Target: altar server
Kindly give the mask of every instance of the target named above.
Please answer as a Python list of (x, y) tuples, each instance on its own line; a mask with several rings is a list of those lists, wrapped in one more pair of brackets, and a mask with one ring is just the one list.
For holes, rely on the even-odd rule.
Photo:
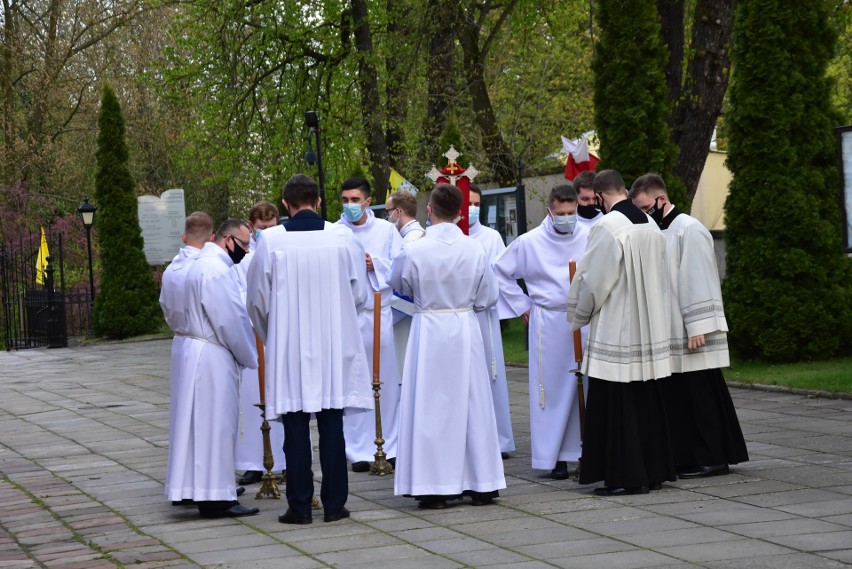
[[(529, 329), (529, 400), (531, 435), (532, 469), (551, 469), (550, 477), (560, 480), (569, 477), (568, 463), (577, 461), (580, 456), (580, 427), (576, 376), (570, 371), (574, 367), (573, 338), (570, 325), (566, 320), (566, 302), (570, 281), (569, 260), (581, 261), (585, 252), (589, 229), (577, 223), (577, 195), (570, 183), (553, 187), (548, 198), (548, 215), (539, 226), (514, 240), (493, 266), (500, 284), (501, 294), (497, 305), (501, 319), (522, 316)], [(523, 278), (529, 296), (523, 294), (515, 282)]]
[(505, 482), (482, 337), (474, 312), (488, 309), (496, 302), (497, 292), (490, 265), (480, 244), (468, 237), (452, 222), (460, 213), (462, 198), (460, 189), (448, 184), (438, 184), (432, 191), (427, 211), (431, 224), (423, 238), (407, 245), (394, 260), (388, 279), (393, 289), (413, 299), (416, 308), (405, 360), (400, 411), (400, 434), (395, 477), (395, 494), (415, 496), (423, 508), (445, 508), (449, 499), (469, 494), (475, 506), (490, 504)]
[(206, 244), (188, 270), (185, 283), (187, 332), (180, 365), (187, 397), (181, 399), (177, 409), (170, 451), (165, 494), (173, 501), (193, 499), (203, 517), (228, 516), (233, 517), (257, 514), (258, 508), (245, 508), (238, 503), (234, 475), (234, 446), (238, 428), (240, 368), (257, 368), (257, 356), (253, 332), (238, 288), (228, 269), (240, 262), (247, 252), (249, 235), (248, 227), (241, 221), (232, 219), (225, 222), (218, 228), (214, 241)]
[(678, 478), (696, 478), (725, 474), (729, 471), (729, 465), (747, 461), (748, 453), (733, 403), (721, 370), (730, 365), (723, 301), (711, 234), (699, 221), (683, 212), (670, 202), (663, 179), (657, 174), (646, 174), (638, 178), (631, 187), (630, 195), (635, 205), (650, 215), (662, 230), (666, 240), (666, 257), (671, 295), (670, 310), (672, 337), (672, 376), (661, 384), (669, 422)]
[[(391, 262), (401, 249), (403, 241), (394, 225), (387, 221), (376, 217), (368, 207), (371, 202), (369, 181), (358, 177), (348, 179), (342, 184), (341, 198), (344, 210), (338, 223), (348, 228), (366, 252), (365, 259), (367, 273), (372, 290), (382, 292), (380, 353), (381, 411), (384, 443), (383, 449), (391, 463), (395, 463), (397, 452), (399, 399), (400, 395), (399, 378), (394, 343), (392, 304), (393, 290), (384, 279)], [(354, 472), (367, 472), (377, 450), (376, 443), (375, 415), (372, 411), (363, 413), (348, 413), (344, 418), (347, 457), (350, 461)], [(371, 298), (360, 318), (361, 331), (371, 375), (374, 335), (374, 306)]]
[(305, 174), (295, 174), (284, 185), (282, 200), (291, 218), (282, 226), (266, 229), (259, 242), (247, 276), (248, 292), (247, 306), (253, 324), (266, 346), (266, 411), (270, 420), (280, 416), (284, 426), (284, 451), (287, 464), (287, 511), (279, 517), (279, 522), (287, 524), (312, 524), (313, 479), (311, 467), (310, 416), (315, 414), (319, 435), (319, 451), (322, 474), (321, 496), (325, 523), (350, 517), (345, 505), (349, 496), (343, 427), (343, 409), (358, 411), (373, 408), (373, 398), (366, 356), (358, 324), (358, 312), (364, 308), (368, 293), (364, 251), (347, 227), (325, 222), (316, 212), (320, 198), (317, 183)]

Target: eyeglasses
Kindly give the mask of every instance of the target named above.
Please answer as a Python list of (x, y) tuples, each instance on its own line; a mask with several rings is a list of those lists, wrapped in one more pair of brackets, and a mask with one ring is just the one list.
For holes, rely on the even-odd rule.
[(388, 216), (393, 212), (398, 210), (400, 208), (390, 208), (386, 210), (386, 212)]
[(249, 243), (240, 239), (233, 235), (229, 235), (235, 242), (239, 243), (242, 248), (247, 251), (249, 248)]

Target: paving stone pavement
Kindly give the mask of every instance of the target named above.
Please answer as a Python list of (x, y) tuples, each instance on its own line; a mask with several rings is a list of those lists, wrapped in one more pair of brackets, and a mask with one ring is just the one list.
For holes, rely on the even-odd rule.
[(0, 353), (3, 389), (0, 409), (0, 568), (188, 567), (305, 569), (336, 566), (357, 568), (482, 567), (524, 569), (547, 567), (594, 568), (826, 568), (852, 565), (852, 401), (731, 388), (752, 460), (725, 476), (666, 484), (663, 490), (640, 496), (603, 498), (592, 495), (593, 487), (546, 478), (546, 472), (530, 469), (526, 369), (509, 369), (512, 410), (518, 451), (504, 462), (508, 486), (495, 507), (459, 505), (440, 511), (417, 510), (414, 500), (393, 496), (393, 478), (350, 473), (350, 519), (326, 525), (318, 514), (310, 526), (286, 526), (276, 522), (286, 503), (253, 497), (257, 487), (249, 487), (240, 502), (262, 509), (258, 516), (236, 519), (201, 520), (194, 508), (172, 507), (163, 494), (168, 438), (168, 372), (170, 340), (87, 345), (74, 348)]

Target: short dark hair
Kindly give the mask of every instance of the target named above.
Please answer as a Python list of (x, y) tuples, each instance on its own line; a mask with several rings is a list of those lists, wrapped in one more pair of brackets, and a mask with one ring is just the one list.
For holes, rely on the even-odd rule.
[(662, 177), (655, 173), (648, 173), (641, 176), (634, 181), (629, 192), (629, 196), (631, 199), (636, 197), (638, 194), (647, 193), (651, 191), (658, 190), (667, 195), (666, 185)]
[(548, 207), (552, 206), (554, 202), (558, 201), (564, 203), (578, 203), (577, 194), (572, 184), (568, 183), (564, 184), (561, 184), (551, 189), (548, 200)]
[(407, 191), (403, 190), (399, 190), (388, 196), (388, 200), (393, 200), (393, 204), (394, 208), (398, 208), (408, 216), (411, 217), (416, 217), (417, 211), (417, 201), (414, 195)]
[(625, 183), (620, 173), (615, 170), (603, 170), (596, 175), (593, 186), (594, 193), (603, 193), (612, 194), (626, 191)]
[(573, 179), (572, 183), (577, 193), (584, 188), (589, 189), (593, 189), (594, 181), (596, 177), (596, 173), (593, 171), (582, 171)]
[(245, 227), (248, 231), (248, 228), (245, 222), (238, 219), (232, 218), (223, 222), (216, 231), (215, 238), (216, 241), (220, 241), (229, 235), (233, 235), (239, 231), (240, 227)]
[(365, 200), (371, 197), (371, 190), (369, 182), (365, 178), (359, 177), (351, 177), (344, 181), (341, 187), (341, 191), (356, 189), (360, 190), (364, 196)]
[(451, 184), (442, 183), (435, 185), (431, 193), (429, 202), (436, 217), (445, 221), (451, 221), (457, 217), (461, 209), (463, 200), (461, 192), (457, 187)]
[(470, 192), (474, 192), (478, 194), (481, 199), (482, 193), (482, 192), (478, 185), (471, 183), (469, 188)]
[(317, 184), (310, 176), (300, 173), (290, 177), (285, 184), (282, 193), (282, 199), (292, 207), (315, 206), (319, 198), (319, 189)]

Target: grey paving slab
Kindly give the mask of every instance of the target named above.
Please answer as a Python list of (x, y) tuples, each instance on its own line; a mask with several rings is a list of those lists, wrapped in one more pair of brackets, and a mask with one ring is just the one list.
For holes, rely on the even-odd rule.
[(333, 566), (378, 569), (485, 567), (535, 569), (543, 567), (668, 568), (830, 568), (852, 563), (852, 401), (814, 398), (786, 393), (730, 388), (753, 461), (732, 467), (732, 475), (666, 484), (663, 490), (640, 496), (602, 498), (592, 495), (593, 487), (549, 479), (546, 471), (530, 469), (528, 370), (510, 367), (508, 377), (517, 449), (504, 465), (508, 485), (495, 507), (474, 508), (460, 502), (443, 511), (419, 511), (412, 499), (393, 496), (393, 478), (350, 474), (351, 519), (331, 524), (322, 523), (320, 510), (311, 526), (284, 526), (276, 518), (286, 507), (285, 501), (255, 500), (251, 487), (241, 502), (261, 508), (261, 514), (250, 518), (209, 520), (199, 518), (193, 508), (172, 508), (162, 494), (168, 445), (168, 340), (86, 345), (77, 348), (0, 353), (0, 368), (6, 373), (0, 419), (0, 565), (18, 567), (53, 566), (60, 560), (77, 560), (92, 567), (135, 566), (310, 569)]

